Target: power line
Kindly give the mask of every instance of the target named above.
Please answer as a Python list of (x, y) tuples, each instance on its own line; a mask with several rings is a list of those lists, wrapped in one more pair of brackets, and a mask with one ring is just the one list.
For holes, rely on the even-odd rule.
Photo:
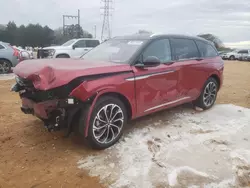
[(80, 10), (78, 10), (78, 15), (77, 16), (71, 15), (63, 15), (63, 34), (66, 35), (65, 29), (70, 26), (72, 25), (66, 25), (65, 22), (66, 19), (77, 19), (78, 21), (78, 28), (77, 35), (79, 39), (80, 37), (80, 33), (81, 35), (80, 31), (81, 27), (80, 29)]
[(102, 41), (107, 39), (111, 38), (111, 34), (110, 19), (112, 15), (111, 13), (112, 7), (112, 0), (101, 0), (103, 4), (104, 5), (100, 8), (103, 10), (103, 22), (102, 26), (101, 39)]

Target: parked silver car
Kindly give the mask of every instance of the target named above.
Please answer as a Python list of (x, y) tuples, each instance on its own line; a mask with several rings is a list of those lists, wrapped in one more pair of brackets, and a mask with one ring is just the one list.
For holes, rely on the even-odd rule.
[(19, 52), (10, 45), (10, 44), (3, 42), (0, 41), (0, 74), (7, 73), (9, 73), (11, 71), (11, 67), (13, 67), (17, 65), (19, 61)]

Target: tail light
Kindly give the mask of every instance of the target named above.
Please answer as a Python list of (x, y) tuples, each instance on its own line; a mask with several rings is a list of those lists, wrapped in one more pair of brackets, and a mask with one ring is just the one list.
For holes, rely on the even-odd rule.
[(14, 51), (13, 56), (17, 57), (18, 59), (19, 57), (19, 51), (15, 48), (13, 46), (9, 45)]

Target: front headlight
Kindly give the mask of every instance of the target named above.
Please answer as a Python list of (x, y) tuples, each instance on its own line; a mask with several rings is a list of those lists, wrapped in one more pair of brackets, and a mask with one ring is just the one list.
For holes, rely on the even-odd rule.
[(55, 54), (55, 50), (54, 49), (50, 49), (48, 52), (49, 57), (50, 56), (53, 56)]

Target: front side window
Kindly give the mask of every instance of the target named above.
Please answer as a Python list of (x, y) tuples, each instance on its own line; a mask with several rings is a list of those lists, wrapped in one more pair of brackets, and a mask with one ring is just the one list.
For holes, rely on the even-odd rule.
[(169, 39), (160, 39), (162, 40), (158, 40), (154, 41), (150, 44), (149, 45), (143, 53), (142, 57), (144, 61), (147, 57), (151, 56), (155, 56), (156, 57), (163, 63), (171, 61), (171, 51), (170, 46)]
[(199, 57), (199, 53), (196, 45), (194, 41), (190, 39), (170, 39), (173, 56), (174, 60), (178, 60), (176, 61), (182, 60), (193, 59)]
[(132, 58), (132, 57), (143, 44), (145, 40), (139, 40), (119, 39), (111, 39), (102, 43), (91, 50), (82, 56), (83, 59), (97, 61), (106, 61), (118, 63), (125, 63), (123, 64), (129, 63), (130, 58)]
[(218, 54), (216, 50), (211, 45), (201, 41), (196, 41), (196, 42), (201, 54), (201, 57), (216, 57)]
[(0, 45), (0, 49), (4, 49), (4, 46)]
[(84, 40), (81, 40), (77, 41), (74, 45), (78, 48), (85, 48), (86, 46), (86, 41)]

